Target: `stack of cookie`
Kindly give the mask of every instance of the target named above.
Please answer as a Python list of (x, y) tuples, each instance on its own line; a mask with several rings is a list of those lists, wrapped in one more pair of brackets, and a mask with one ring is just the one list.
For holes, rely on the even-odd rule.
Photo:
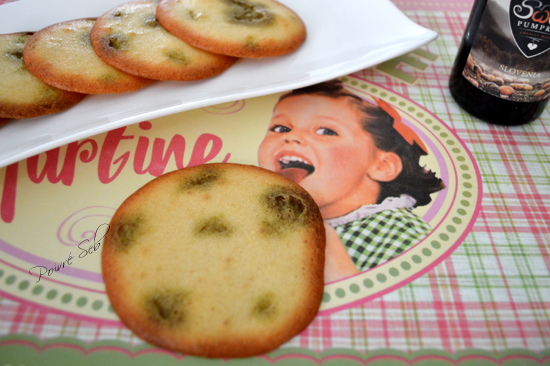
[(121, 93), (140, 89), (157, 80), (193, 81), (220, 75), (240, 58), (250, 58), (280, 56), (294, 51), (305, 41), (306, 31), (303, 22), (293, 11), (274, 0), (169, 0), (137, 0), (120, 5), (96, 19), (78, 19), (52, 25), (34, 33), (19, 33), (0, 35), (0, 118), (29, 118), (63, 111), (78, 103), (88, 94)]

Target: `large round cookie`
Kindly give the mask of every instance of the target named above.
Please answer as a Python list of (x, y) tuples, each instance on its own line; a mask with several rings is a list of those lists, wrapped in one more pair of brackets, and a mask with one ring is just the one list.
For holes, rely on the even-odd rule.
[(2, 125), (2, 118), (29, 118), (59, 112), (72, 107), (83, 99), (86, 95), (62, 90), (46, 85), (27, 70), (23, 62), (23, 51), (27, 40), (31, 37), (31, 33), (14, 33), (0, 35), (0, 125)]
[(321, 215), (312, 198), (300, 186), (277, 174), (257, 167), (226, 163), (201, 165), (168, 173), (155, 179), (130, 196), (115, 213), (104, 241), (102, 267), (107, 293), (114, 309), (124, 323), (140, 337), (158, 346), (188, 354), (210, 357), (245, 357), (271, 351), (301, 331), (312, 321), (321, 303), (323, 288), (325, 233)]
[(43, 29), (34, 34), (28, 41), (23, 54), (25, 64), (30, 72), (48, 84), (66, 90), (89, 94), (118, 93), (136, 90), (144, 87), (152, 82), (152, 80), (130, 75), (114, 68), (101, 60), (94, 51), (90, 39), (90, 32), (95, 21), (94, 19), (78, 19), (55, 24)]
[(143, 0), (125, 3), (111, 10), (100, 17), (93, 26), (91, 34), (92, 45), (100, 58), (107, 63), (130, 74), (157, 80), (175, 80), (186, 81), (202, 79), (218, 75), (234, 64), (237, 58), (210, 53), (191, 46), (166, 31), (158, 22), (156, 18), (156, 12), (157, 2), (153, 0)]
[(273, 0), (162, 0), (159, 4), (157, 10), (157, 16), (160, 23), (170, 32), (193, 46), (213, 52), (239, 57), (260, 57), (277, 56), (289, 53), (297, 49), (306, 40), (306, 29), (304, 24), (297, 14), (283, 5)]

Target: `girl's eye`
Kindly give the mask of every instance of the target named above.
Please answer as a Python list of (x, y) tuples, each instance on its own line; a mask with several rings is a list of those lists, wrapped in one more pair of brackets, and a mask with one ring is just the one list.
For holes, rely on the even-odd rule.
[(316, 133), (321, 135), (338, 136), (339, 134), (335, 131), (329, 128), (322, 127), (318, 129)]
[(291, 129), (289, 127), (281, 125), (274, 125), (270, 130), (271, 132), (282, 133), (286, 133), (291, 131)]

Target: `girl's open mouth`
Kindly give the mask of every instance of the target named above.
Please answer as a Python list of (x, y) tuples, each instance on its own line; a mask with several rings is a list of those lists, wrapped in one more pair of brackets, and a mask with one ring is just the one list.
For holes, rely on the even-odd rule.
[(297, 183), (299, 183), (306, 177), (311, 174), (315, 171), (315, 167), (309, 162), (305, 159), (294, 155), (281, 155), (278, 160), (279, 166), (280, 169), (276, 172), (288, 178)]

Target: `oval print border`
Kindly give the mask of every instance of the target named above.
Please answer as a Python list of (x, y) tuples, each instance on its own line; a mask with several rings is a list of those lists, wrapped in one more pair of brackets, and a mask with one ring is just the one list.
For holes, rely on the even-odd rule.
[[(418, 134), (428, 148), (432, 159), (429, 164), (435, 165), (438, 176), (444, 179), (447, 189), (433, 196), (433, 201), (429, 206), (421, 207), (420, 215), (434, 228), (429, 235), (413, 247), (395, 258), (372, 269), (349, 278), (326, 284), (320, 314), (324, 315), (337, 311), (353, 307), (388, 293), (410, 282), (424, 274), (446, 258), (458, 247), (470, 231), (479, 212), (481, 199), (481, 180), (479, 170), (468, 148), (441, 120), (418, 104), (392, 91), (374, 83), (350, 75), (342, 78), (344, 85), (362, 98), (374, 103), (374, 97), (385, 101), (398, 111), (404, 123)], [(29, 305), (46, 309), (50, 312), (58, 313), (92, 321), (120, 324), (111, 307), (104, 291), (92, 291), (86, 288), (77, 286), (69, 288), (62, 283), (52, 279), (43, 283), (31, 283), (26, 272), (16, 266), (0, 260), (0, 279), (2, 295)], [(0, 238), (0, 250), (8, 252), (14, 248)], [(231, 106), (244, 105), (244, 101)]]

